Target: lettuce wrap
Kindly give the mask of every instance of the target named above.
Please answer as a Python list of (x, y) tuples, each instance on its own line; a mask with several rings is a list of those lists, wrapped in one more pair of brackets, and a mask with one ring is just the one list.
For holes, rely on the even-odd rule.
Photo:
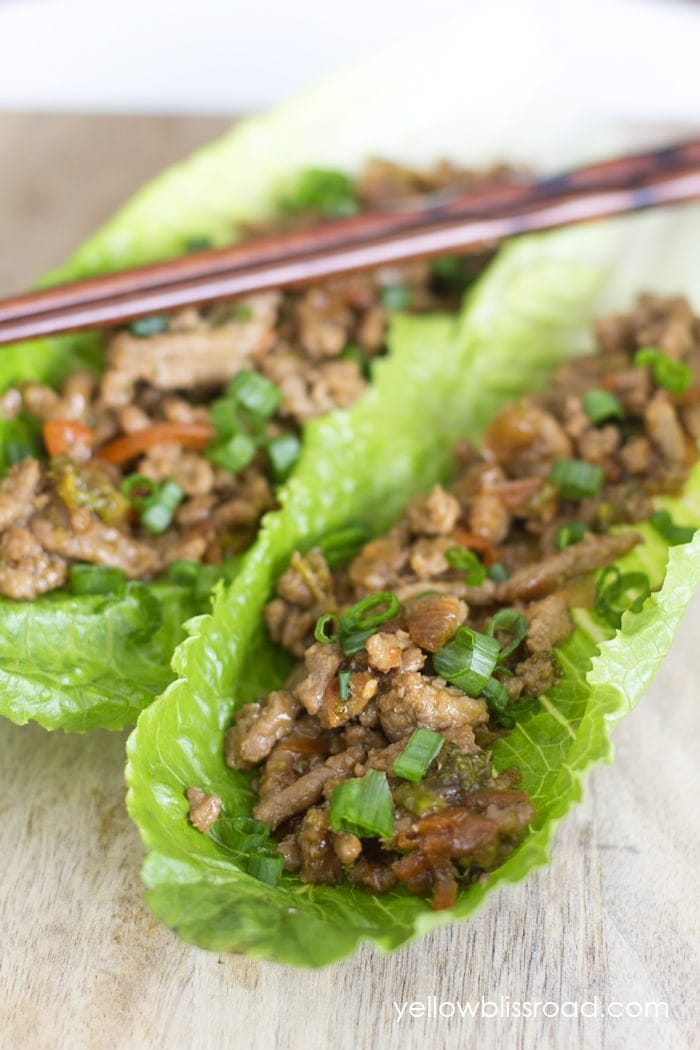
[[(458, 319), (397, 317), (391, 333), (391, 356), (377, 365), (373, 388), (353, 410), (313, 424), (296, 474), (283, 493), (281, 512), (270, 515), (231, 588), (216, 593), (213, 613), (193, 620), (173, 662), (179, 678), (141, 717), (128, 743), (128, 805), (148, 851), (143, 873), (148, 903), (156, 915), (186, 940), (217, 951), (229, 950), (299, 966), (319, 966), (341, 959), (365, 939), (388, 951), (450, 919), (468, 917), (494, 887), (517, 881), (545, 862), (556, 824), (581, 795), (583, 775), (594, 763), (612, 758), (611, 730), (641, 697), (656, 672), (700, 577), (700, 538), (672, 548), (646, 524), (639, 529), (645, 541), (619, 563), (623, 570), (642, 568), (655, 588), (639, 612), (626, 611), (616, 632), (587, 609), (575, 613), (576, 630), (557, 652), (563, 674), (555, 688), (517, 716), (515, 729), (493, 747), (496, 768), (517, 765), (538, 815), (522, 844), (498, 870), (461, 892), (454, 908), (434, 913), (427, 902), (398, 889), (378, 898), (352, 886), (307, 885), (287, 874), (273, 887), (247, 873), (249, 849), (233, 822), (250, 813), (255, 798), (250, 773), (234, 772), (223, 763), (223, 734), (236, 707), (282, 684), (290, 663), (267, 639), (262, 610), (291, 554), (344, 525), (360, 522), (382, 533), (412, 493), (448, 476), (453, 443), (461, 436), (476, 441), (498, 407), (522, 393), (543, 388), (548, 371), (560, 361), (585, 349), (591, 320), (605, 309), (624, 309), (639, 289), (682, 290), (698, 303), (700, 277), (693, 263), (693, 243), (700, 216), (695, 208), (521, 240), (504, 250), (471, 292)], [(189, 825), (186, 791), (194, 783), (223, 799), (222, 815), (206, 836)], [(694, 470), (681, 498), (657, 500), (679, 523), (700, 526), (700, 471)]]
[[(139, 711), (172, 680), (171, 655), (183, 636), (182, 623), (210, 607), (208, 587), (183, 585), (165, 578), (162, 582), (129, 584), (124, 591), (108, 598), (57, 591), (24, 603), (0, 597), (0, 713), (21, 725), (32, 718), (45, 727), (82, 732), (98, 727), (117, 729), (134, 722)], [(360, 110), (340, 128), (335, 118), (335, 87), (331, 86), (266, 116), (241, 123), (227, 136), (147, 185), (117, 216), (39, 284), (57, 283), (182, 254), (194, 240), (220, 244), (235, 240), (239, 222), (264, 220), (274, 215), (279, 203), (308, 165), (329, 164), (355, 168), (366, 151), (383, 146), (388, 153), (405, 151), (406, 124), (396, 128), (393, 137), (380, 136), (383, 120), (367, 130)], [(104, 338), (95, 332), (20, 344), (3, 351), (0, 387), (4, 390), (25, 379), (56, 386), (78, 368), (102, 369)], [(10, 443), (20, 438), (15, 419), (0, 422), (0, 469), (8, 470)], [(229, 579), (236, 571), (236, 562), (227, 565), (222, 575)], [(353, 76), (355, 94), (362, 90), (363, 76)]]

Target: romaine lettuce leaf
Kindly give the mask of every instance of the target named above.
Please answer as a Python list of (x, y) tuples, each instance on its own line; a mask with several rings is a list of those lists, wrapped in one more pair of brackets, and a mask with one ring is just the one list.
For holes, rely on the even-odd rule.
[[(458, 323), (400, 317), (392, 330), (392, 355), (379, 365), (372, 391), (351, 412), (336, 415), (310, 428), (304, 455), (283, 497), (283, 510), (271, 516), (228, 593), (218, 592), (212, 615), (199, 618), (173, 660), (179, 679), (141, 716), (128, 744), (128, 806), (149, 852), (143, 869), (149, 907), (186, 940), (216, 950), (230, 950), (301, 966), (319, 966), (342, 958), (364, 939), (388, 951), (452, 918), (468, 916), (495, 886), (518, 880), (545, 861), (557, 822), (580, 797), (582, 775), (593, 763), (611, 758), (610, 730), (640, 698), (658, 668), (700, 577), (700, 540), (669, 550), (659, 536), (645, 528), (645, 544), (627, 557), (627, 564), (640, 563), (660, 587), (638, 614), (627, 612), (616, 636), (586, 611), (578, 614), (577, 629), (560, 650), (563, 678), (494, 750), (497, 766), (518, 765), (537, 809), (537, 820), (521, 847), (485, 882), (463, 890), (454, 909), (435, 913), (428, 903), (399, 889), (377, 899), (352, 886), (305, 885), (289, 875), (274, 889), (246, 874), (246, 859), (227, 843), (227, 819), (251, 812), (251, 774), (230, 771), (223, 762), (223, 734), (235, 707), (282, 682), (287, 665), (265, 637), (261, 612), (278, 574), (297, 545), (307, 544), (343, 522), (362, 520), (379, 533), (411, 492), (445, 475), (450, 444), (458, 434), (477, 438), (495, 409), (506, 400), (541, 385), (553, 364), (585, 346), (586, 327), (602, 300), (623, 308), (643, 281), (679, 275), (684, 291), (696, 291), (700, 276), (691, 269), (697, 216), (687, 211), (677, 236), (660, 217), (523, 240), (504, 251), (476, 286)], [(185, 791), (195, 784), (223, 799), (223, 816), (207, 837), (188, 825)], [(681, 502), (668, 504), (679, 521), (700, 525), (700, 471), (696, 471)], [(654, 250), (629, 258), (630, 245)]]

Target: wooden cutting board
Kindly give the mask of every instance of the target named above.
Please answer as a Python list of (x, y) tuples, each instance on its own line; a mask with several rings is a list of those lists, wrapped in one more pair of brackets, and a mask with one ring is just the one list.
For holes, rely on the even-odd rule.
[[(82, 738), (0, 722), (0, 769), (4, 778), (0, 814), (0, 1047), (15, 1050), (253, 1047), (257, 1048), (458, 1047), (492, 1050), (647, 1047), (680, 1049), (697, 1045), (699, 950), (697, 776), (700, 601), (693, 603), (670, 657), (639, 709), (616, 731), (616, 765), (598, 768), (588, 780), (585, 799), (560, 828), (550, 865), (523, 883), (491, 897), (472, 921), (447, 927), (389, 957), (364, 947), (352, 960), (320, 972), (305, 972), (187, 947), (153, 918), (142, 902), (138, 873), (144, 850), (125, 812), (123, 774), (125, 735), (96, 732)], [(0, 115), (0, 292), (18, 287), (57, 261), (148, 176), (224, 128), (222, 120)], [(533, 1018), (515, 1017), (515, 1003), (540, 1003)], [(594, 1003), (599, 1017), (563, 1017), (585, 1004)], [(485, 1017), (461, 1018), (458, 1009), (478, 1008), (483, 996)], [(663, 1003), (658, 1017), (644, 1015), (646, 1003)]]

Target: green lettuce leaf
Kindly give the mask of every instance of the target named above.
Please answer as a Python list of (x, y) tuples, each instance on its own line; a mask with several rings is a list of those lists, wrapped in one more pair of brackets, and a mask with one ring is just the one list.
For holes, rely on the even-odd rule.
[[(346, 522), (362, 521), (379, 533), (412, 492), (446, 475), (451, 444), (458, 434), (477, 439), (498, 405), (545, 382), (547, 373), (556, 362), (586, 347), (586, 328), (602, 303), (623, 307), (644, 280), (684, 278), (676, 287), (698, 291), (692, 265), (697, 216), (687, 211), (677, 232), (663, 216), (524, 240), (503, 252), (471, 294), (459, 322), (399, 317), (391, 334), (392, 354), (378, 368), (372, 391), (352, 409), (310, 427), (303, 459), (283, 496), (283, 510), (271, 516), (228, 593), (218, 592), (212, 614), (199, 619), (174, 657), (179, 679), (141, 716), (128, 744), (128, 806), (149, 852), (143, 869), (148, 903), (157, 916), (187, 940), (214, 950), (230, 950), (300, 966), (320, 966), (344, 957), (362, 940), (388, 951), (450, 919), (469, 916), (492, 888), (518, 880), (546, 860), (556, 823), (580, 797), (582, 776), (593, 763), (611, 758), (610, 730), (639, 700), (659, 666), (700, 577), (700, 540), (669, 550), (659, 536), (644, 526), (645, 543), (624, 559), (627, 566), (643, 566), (659, 589), (638, 614), (627, 612), (617, 635), (583, 610), (577, 616), (577, 629), (559, 651), (564, 675), (554, 690), (520, 716), (514, 731), (494, 748), (496, 766), (518, 765), (538, 811), (536, 821), (520, 848), (486, 882), (464, 890), (451, 910), (434, 913), (427, 902), (398, 889), (378, 899), (352, 886), (305, 885), (287, 875), (273, 888), (246, 874), (246, 859), (228, 833), (231, 817), (249, 814), (254, 800), (250, 774), (230, 771), (223, 762), (223, 733), (236, 707), (282, 682), (289, 664), (266, 639), (261, 612), (292, 551)], [(207, 837), (188, 825), (185, 791), (195, 784), (223, 799), (223, 815)], [(700, 471), (696, 471), (682, 500), (665, 502), (678, 521), (700, 525)], [(629, 258), (632, 244), (643, 254)]]

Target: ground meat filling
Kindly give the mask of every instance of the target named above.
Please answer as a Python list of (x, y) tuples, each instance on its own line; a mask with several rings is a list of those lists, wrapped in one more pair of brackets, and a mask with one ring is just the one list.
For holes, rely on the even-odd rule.
[[(560, 367), (546, 394), (505, 407), (487, 429), (481, 450), (461, 446), (457, 479), (449, 489), (437, 486), (413, 499), (392, 531), (366, 544), (348, 565), (331, 572), (320, 549), (294, 555), (265, 614), (271, 637), (299, 659), (284, 689), (240, 709), (227, 736), (226, 761), (235, 769), (258, 767), (258, 800), (253, 813), (277, 834), (287, 870), (297, 872), (302, 881), (335, 884), (345, 880), (379, 894), (401, 883), (442, 909), (454, 903), (459, 887), (498, 866), (517, 845), (535, 814), (516, 769), (494, 774), (488, 747), (523, 702), (541, 697), (561, 674), (555, 651), (574, 629), (569, 609), (594, 603), (593, 572), (612, 565), (641, 540), (633, 525), (650, 518), (654, 494), (678, 492), (697, 457), (696, 441), (700, 431), (700, 324), (683, 300), (643, 296), (632, 313), (598, 323), (599, 352)], [(482, 636), (490, 631), (505, 655), (494, 671), (503, 707), (481, 689), (469, 689), (445, 669), (444, 655), (467, 627)], [(336, 788), (371, 777), (385, 776), (394, 817), (389, 831), (364, 834), (334, 819)], [(416, 729), (439, 735), (440, 748), (415, 783), (394, 769), (398, 759), (409, 754)], [(358, 609), (371, 611), (386, 610), (358, 640)], [(508, 622), (520, 624), (517, 637), (509, 633)]]
[[(13, 431), (5, 456), (10, 469), (0, 487), (0, 595), (29, 600), (68, 582), (71, 565), (78, 562), (120, 568), (127, 578), (151, 578), (181, 560), (215, 565), (250, 545), (262, 515), (275, 506), (274, 487), (289, 471), (299, 430), (308, 419), (352, 404), (366, 388), (370, 360), (384, 352), (389, 314), (396, 309), (418, 312), (457, 308), (466, 285), (488, 262), (489, 253), (466, 260), (447, 260), (447, 267), (421, 261), (325, 282), (297, 292), (259, 294), (242, 301), (143, 320), (113, 335), (106, 349), (105, 370), (100, 378), (83, 371), (70, 376), (59, 391), (31, 381), (7, 391), (0, 400), (0, 416)], [(376, 159), (351, 183), (353, 209), (381, 209), (430, 191), (463, 190), (514, 179), (516, 173), (506, 168), (468, 173), (443, 162), (430, 171), (418, 172)], [(272, 408), (264, 420), (264, 440), (248, 435), (252, 425), (244, 410), (243, 443), (215, 453), (227, 387), (248, 372), (260, 377), (274, 395)], [(317, 222), (325, 214), (321, 203), (312, 200), (269, 223), (241, 231), (246, 236)], [(170, 496), (169, 513), (153, 527), (141, 506), (146, 498), (165, 491)], [(122, 485), (135, 477), (142, 481), (124, 494)]]

